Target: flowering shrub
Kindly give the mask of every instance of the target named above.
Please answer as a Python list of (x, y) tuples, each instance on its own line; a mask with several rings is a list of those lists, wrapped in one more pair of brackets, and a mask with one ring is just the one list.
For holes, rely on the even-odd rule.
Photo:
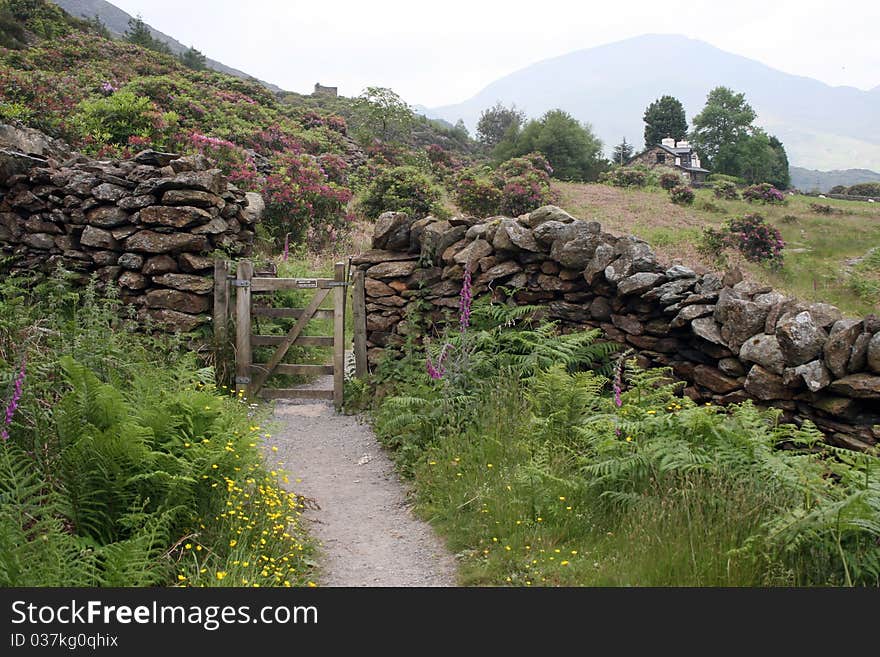
[(737, 250), (749, 261), (769, 264), (772, 269), (780, 269), (783, 265), (783, 251), (785, 244), (778, 229), (767, 223), (760, 214), (749, 214), (741, 218), (731, 218), (720, 230), (710, 229), (704, 230), (704, 244), (707, 250), (716, 254), (727, 248), (731, 248)]
[(266, 203), (263, 223), (272, 235), (278, 239), (289, 232), (294, 242), (302, 242), (308, 235), (314, 246), (334, 240), (340, 230), (346, 227), (350, 218), (346, 213), (345, 208), (352, 195), (350, 190), (330, 181), (314, 157), (307, 155), (281, 154), (272, 159), (273, 172), (266, 176), (262, 190)]
[(690, 205), (693, 203), (695, 196), (694, 192), (690, 187), (683, 185), (679, 185), (669, 190), (670, 200), (674, 203), (680, 205)]
[(742, 193), (743, 199), (749, 202), (759, 202), (775, 204), (785, 204), (785, 198), (783, 193), (768, 183), (761, 183), (746, 188)]
[(460, 173), (455, 184), (455, 202), (462, 211), (480, 217), (486, 217), (499, 214), (518, 216), (551, 202), (553, 198), (550, 186), (550, 175), (552, 169), (547, 161), (542, 155), (535, 153), (506, 161), (495, 171), (483, 169), (468, 169)]
[(129, 91), (120, 91), (104, 97), (83, 101), (80, 105), (77, 120), (81, 127), (82, 136), (91, 136), (101, 141), (119, 145), (125, 145), (129, 137), (133, 135), (145, 137), (150, 136), (155, 127), (154, 122), (156, 117), (155, 108), (150, 99), (136, 95)]
[(423, 172), (412, 166), (400, 166), (396, 167), (383, 167), (365, 190), (359, 201), (359, 207), (367, 218), (375, 220), (385, 211), (403, 211), (416, 218), (423, 217), (431, 213), (442, 213), (441, 198), (441, 191)]
[(668, 191), (681, 184), (682, 180), (680, 175), (673, 173), (663, 173), (658, 180), (661, 188)]
[(713, 191), (715, 198), (727, 200), (739, 200), (740, 196), (736, 184), (731, 181), (721, 180), (713, 184)]

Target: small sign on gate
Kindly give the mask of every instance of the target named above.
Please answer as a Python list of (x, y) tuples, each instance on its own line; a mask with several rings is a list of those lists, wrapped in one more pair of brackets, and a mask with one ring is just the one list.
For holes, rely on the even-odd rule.
[(318, 288), (318, 283), (317, 279), (298, 279), (296, 282), (296, 287), (302, 289), (314, 288)]

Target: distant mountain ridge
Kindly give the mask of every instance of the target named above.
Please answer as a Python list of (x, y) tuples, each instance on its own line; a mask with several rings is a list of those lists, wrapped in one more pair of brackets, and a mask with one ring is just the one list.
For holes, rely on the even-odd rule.
[[(122, 36), (128, 28), (128, 23), (133, 17), (123, 10), (104, 0), (51, 0), (72, 16), (90, 19), (97, 16), (115, 36)], [(207, 68), (241, 78), (255, 80), (276, 93), (283, 91), (280, 87), (258, 79), (244, 72), (209, 58), (206, 61)], [(148, 25), (150, 31), (153, 37), (166, 43), (174, 54), (181, 54), (189, 48), (172, 37), (165, 34)], [(197, 49), (199, 44), (193, 44)]]
[(880, 169), (880, 86), (868, 92), (850, 87), (833, 87), (809, 78), (784, 73), (756, 61), (721, 50), (705, 42), (676, 35), (653, 35), (641, 36), (540, 61), (497, 80), (463, 103), (435, 108), (431, 112), (453, 123), (461, 117), (472, 131), (482, 111), (500, 101), (505, 104), (513, 103), (533, 118), (558, 107), (591, 124), (608, 151), (624, 137), (641, 149), (644, 124), (641, 119), (648, 104), (666, 93), (677, 97), (686, 107), (688, 122), (702, 109), (709, 90), (722, 84), (744, 94), (758, 114), (757, 123), (782, 140), (793, 165), (824, 170), (859, 168)]
[(827, 193), (835, 186), (842, 185), (847, 187), (864, 182), (880, 182), (880, 173), (865, 169), (854, 169), (827, 171), (812, 170), (794, 166), (790, 168), (792, 186), (804, 192), (816, 191)]

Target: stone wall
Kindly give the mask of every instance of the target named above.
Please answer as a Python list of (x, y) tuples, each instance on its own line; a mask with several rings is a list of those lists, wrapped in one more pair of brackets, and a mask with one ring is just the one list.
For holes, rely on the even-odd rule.
[[(53, 272), (59, 264), (86, 276), (95, 273), (102, 284), (118, 284), (122, 301), (138, 306), (141, 317), (148, 317), (172, 329), (188, 331), (206, 321), (212, 305), (213, 279), (212, 251), (219, 249), (235, 254), (247, 255), (254, 237), (253, 224), (259, 220), (263, 200), (256, 194), (246, 194), (233, 187), (202, 155), (183, 157), (148, 150), (127, 161), (96, 161), (64, 152), (42, 153), (40, 143), (25, 145), (19, 130), (17, 147), (0, 148), (0, 251), (3, 273), (32, 272)], [(55, 158), (70, 156), (61, 163)]]
[(352, 260), (365, 274), (369, 360), (375, 362), (413, 331), (410, 313), (420, 313), (428, 323), (442, 324), (455, 311), (465, 266), (472, 272), (475, 294), (492, 293), (497, 299), (505, 298), (497, 286), (516, 289), (513, 302), (545, 305), (547, 315), (567, 327), (599, 327), (611, 339), (636, 349), (644, 365), (670, 366), (688, 385), (683, 392), (695, 400), (725, 404), (749, 400), (783, 409), (785, 421), (813, 420), (834, 444), (863, 449), (880, 439), (880, 318), (849, 319), (828, 303), (807, 304), (742, 279), (738, 272), (699, 274), (685, 266), (662, 267), (648, 243), (632, 236), (616, 237), (602, 231), (601, 224), (577, 220), (551, 205), (515, 219), (499, 217), (482, 221), (458, 217), (444, 222), (430, 217), (413, 222), (403, 213), (385, 213), (377, 222), (371, 250)]

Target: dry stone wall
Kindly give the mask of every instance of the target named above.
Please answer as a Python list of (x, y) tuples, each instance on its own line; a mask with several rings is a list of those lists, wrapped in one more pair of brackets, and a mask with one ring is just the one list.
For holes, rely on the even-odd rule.
[(213, 293), (213, 250), (246, 256), (254, 239), (253, 225), (259, 220), (263, 205), (260, 195), (240, 192), (201, 155), (185, 157), (146, 150), (130, 160), (107, 162), (71, 156), (62, 163), (53, 158), (71, 154), (42, 153), (40, 143), (34, 145), (17, 132), (18, 148), (0, 148), (0, 251), (4, 257), (3, 270), (7, 273), (43, 271), (51, 274), (60, 263), (84, 276), (96, 274), (100, 283), (118, 285), (122, 301), (138, 306), (140, 314), (172, 329), (188, 331), (207, 321)]
[(441, 324), (454, 316), (465, 266), (472, 272), (474, 293), (506, 298), (498, 286), (514, 289), (513, 302), (545, 305), (547, 315), (567, 327), (600, 327), (611, 340), (636, 348), (644, 365), (670, 366), (678, 377), (689, 383), (683, 392), (695, 400), (726, 404), (749, 400), (783, 409), (785, 421), (800, 423), (809, 418), (837, 445), (863, 449), (880, 440), (880, 318), (874, 315), (859, 319), (845, 318), (837, 308), (823, 303), (807, 304), (741, 278), (738, 272), (698, 274), (686, 266), (663, 267), (648, 244), (633, 236), (616, 237), (604, 231), (598, 222), (580, 221), (553, 205), (516, 218), (500, 217), (480, 221), (462, 216), (443, 221), (430, 217), (413, 222), (403, 213), (384, 213), (377, 222), (371, 250), (352, 260), (365, 274), (369, 360), (375, 362), (414, 332), (413, 318), (419, 316), (430, 324)]

